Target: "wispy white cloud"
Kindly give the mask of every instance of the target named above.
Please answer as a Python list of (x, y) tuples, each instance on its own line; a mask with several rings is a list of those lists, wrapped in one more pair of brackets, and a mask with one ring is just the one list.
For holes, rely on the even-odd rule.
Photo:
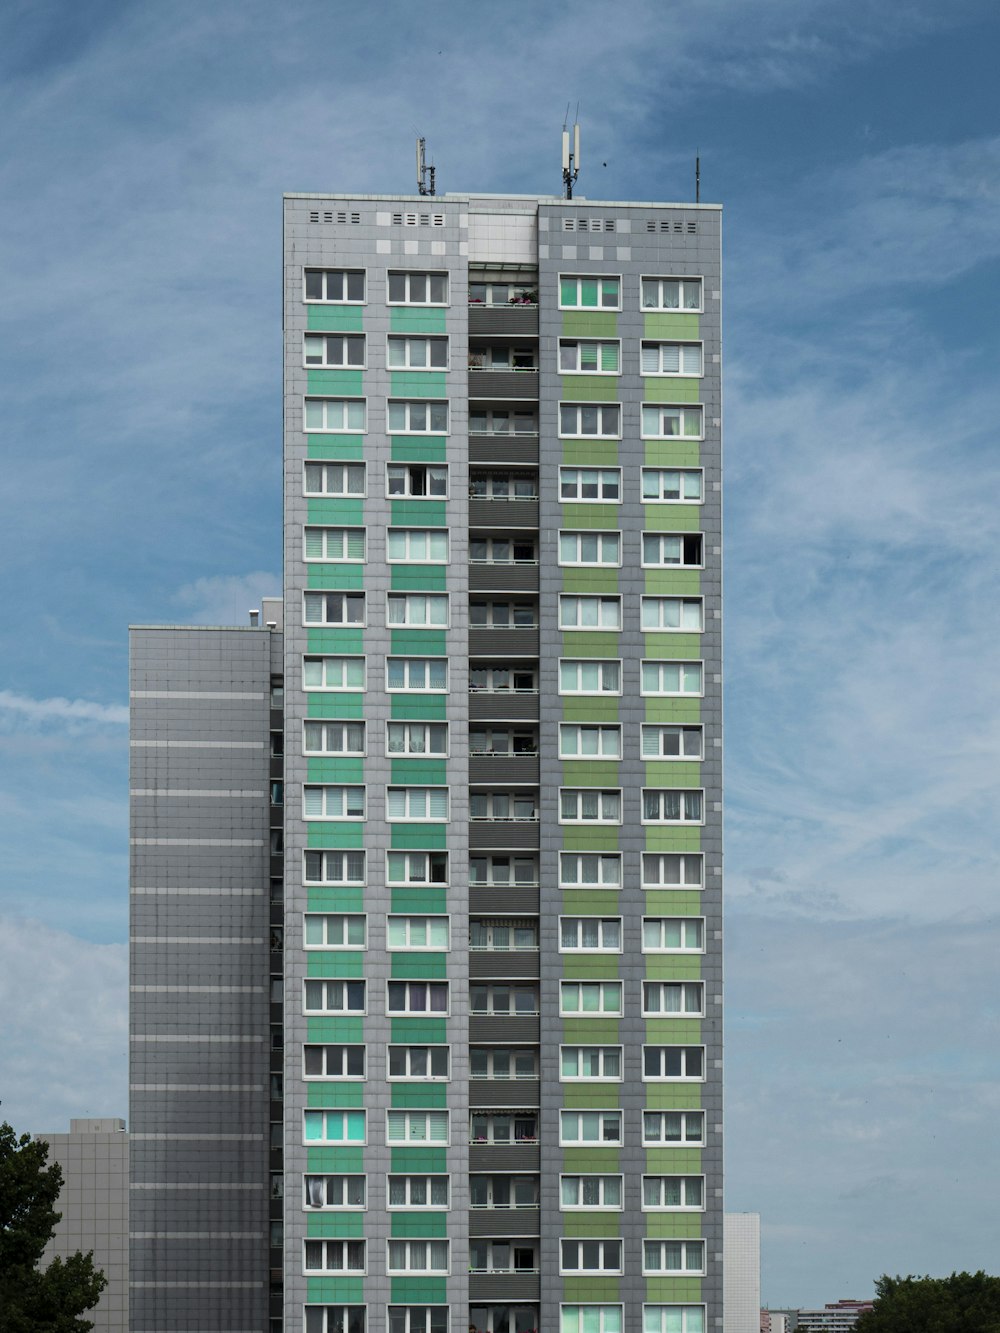
[(181, 587), (174, 595), (173, 600), (188, 622), (201, 625), (247, 625), (249, 609), (261, 609), (261, 598), (282, 596), (281, 575), (264, 572), (255, 572), (244, 575), (203, 577)]
[(59, 697), (36, 699), (7, 690), (0, 690), (0, 726), (4, 718), (36, 724), (59, 722), (89, 722), (116, 726), (128, 723), (129, 711), (127, 705), (104, 704), (86, 700)]

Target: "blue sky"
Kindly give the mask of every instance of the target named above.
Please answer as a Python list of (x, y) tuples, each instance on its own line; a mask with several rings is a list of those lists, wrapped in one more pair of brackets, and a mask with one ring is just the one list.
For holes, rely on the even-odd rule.
[(596, 198), (688, 200), (700, 150), (703, 198), (726, 204), (728, 840), (728, 1208), (762, 1212), (764, 1299), (802, 1305), (869, 1293), (876, 1274), (995, 1267), (1000, 929), (996, 917), (997, 691), (1000, 153), (995, 64), (1000, 17), (990, 0), (724, 0), (509, 3), (499, 12), (452, 3), (136, 0), (9, 0), (0, 13), (0, 398), (4, 672), (0, 681), (0, 1012), (0, 1098), (18, 1128), (61, 1130), (71, 1115), (125, 1114), (127, 975), (127, 623), (240, 622), (280, 575), (280, 192), (411, 190), (414, 133), (426, 134), (441, 190), (557, 192), (559, 133), (567, 102), (581, 101), (584, 159), (578, 192)]

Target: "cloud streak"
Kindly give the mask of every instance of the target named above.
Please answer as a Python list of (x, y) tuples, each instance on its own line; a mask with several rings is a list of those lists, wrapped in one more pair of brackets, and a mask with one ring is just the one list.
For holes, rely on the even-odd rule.
[(4, 719), (24, 721), (35, 724), (66, 722), (88, 722), (114, 726), (127, 725), (129, 718), (128, 705), (103, 704), (86, 700), (57, 697), (40, 699), (35, 699), (7, 690), (0, 690), (0, 724)]

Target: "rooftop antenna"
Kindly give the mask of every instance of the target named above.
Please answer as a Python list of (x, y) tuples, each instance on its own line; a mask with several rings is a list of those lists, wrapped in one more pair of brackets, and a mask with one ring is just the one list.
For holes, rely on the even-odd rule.
[(700, 203), (700, 155), (696, 154), (695, 169), (695, 202)]
[(421, 196), (434, 196), (436, 192), (436, 169), (434, 165), (428, 166), (425, 160), (425, 150), (426, 142), (424, 137), (418, 137), (416, 141), (416, 162), (418, 191)]
[(580, 157), (580, 129), (578, 121), (574, 121), (572, 148), (568, 126), (569, 104), (567, 110), (562, 132), (562, 177), (565, 190), (565, 197), (571, 200), (573, 196), (573, 187), (579, 175)]

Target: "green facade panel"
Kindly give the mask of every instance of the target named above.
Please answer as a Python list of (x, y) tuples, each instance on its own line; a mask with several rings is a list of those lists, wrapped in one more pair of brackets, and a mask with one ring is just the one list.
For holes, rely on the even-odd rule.
[(357, 887), (310, 887), (308, 891), (307, 902), (309, 911), (356, 912), (364, 910), (364, 889)]
[(447, 1225), (448, 1217), (446, 1213), (429, 1211), (418, 1213), (395, 1212), (390, 1214), (390, 1235), (394, 1238), (442, 1238), (448, 1235)]
[(365, 1104), (363, 1086), (347, 1084), (310, 1082), (306, 1084), (307, 1098), (307, 1106), (311, 1108), (324, 1109), (346, 1108), (353, 1109), (362, 1108)]
[(393, 1146), (390, 1152), (392, 1173), (439, 1174), (447, 1173), (447, 1150), (443, 1147), (413, 1146)]
[(698, 313), (668, 312), (653, 312), (644, 314), (644, 338), (651, 339), (694, 341), (699, 340), (700, 317)]
[[(364, 762), (362, 758), (343, 757), (341, 758), (309, 758), (307, 766), (308, 781), (312, 783), (359, 784), (364, 781)], [(345, 716), (337, 713), (333, 716)], [(349, 712), (346, 717), (352, 717)]]
[(308, 1018), (307, 1023), (307, 1037), (310, 1042), (339, 1043), (357, 1044), (364, 1041), (363, 1028), (363, 1018), (359, 1016), (324, 1016)]
[[(620, 1044), (619, 1019), (606, 1017), (578, 1018), (563, 1017), (563, 1042), (573, 1044)], [(565, 1088), (575, 1087), (580, 1090), (596, 1087), (605, 1090), (617, 1089), (617, 1084), (582, 1084), (578, 1085), (566, 1084)], [(607, 1105), (617, 1105), (617, 1098)]]
[(308, 523), (315, 524), (358, 527), (364, 525), (364, 501), (359, 498), (312, 498), (307, 501)]
[(435, 952), (419, 953), (394, 952), (391, 956), (390, 976), (394, 979), (444, 979), (447, 975), (447, 954)]
[(307, 1291), (307, 1299), (309, 1303), (344, 1305), (363, 1303), (364, 1280), (360, 1277), (321, 1278), (309, 1278), (306, 1283)]
[(700, 443), (696, 441), (650, 440), (644, 444), (644, 466), (665, 468), (688, 467), (697, 467), (701, 465), (701, 452)]
[(448, 827), (444, 824), (428, 824), (394, 823), (389, 825), (390, 833), (390, 848), (394, 850), (440, 850), (446, 848)]
[(391, 909), (393, 913), (442, 914), (447, 911), (447, 889), (423, 886), (418, 887), (392, 888), (391, 893)]
[(364, 1149), (359, 1146), (309, 1146), (306, 1153), (307, 1168), (310, 1173), (330, 1173), (359, 1174), (364, 1172)]
[(622, 1299), (621, 1290), (621, 1278), (612, 1276), (593, 1277), (589, 1276), (567, 1276), (562, 1279), (562, 1295), (565, 1302), (584, 1303), (618, 1302)]
[(562, 830), (562, 846), (564, 850), (581, 851), (613, 851), (619, 848), (620, 827), (616, 825), (604, 825), (596, 827), (584, 825), (563, 825)]
[(310, 822), (307, 826), (307, 847), (311, 849), (359, 849), (363, 847), (365, 826), (361, 823), (335, 822), (328, 823)]
[(447, 437), (435, 436), (422, 436), (394, 435), (390, 438), (390, 457), (393, 462), (445, 462), (447, 458)]
[(426, 399), (447, 397), (446, 371), (390, 371), (390, 396), (394, 398)]
[[(311, 719), (362, 719), (364, 715), (363, 704), (364, 695), (349, 693), (325, 694), (312, 691), (307, 697), (307, 717)], [(362, 762), (348, 759), (347, 763)], [(315, 761), (311, 759), (307, 762), (311, 765)]]
[(619, 457), (619, 440), (562, 440), (562, 462), (567, 465), (596, 466), (605, 467), (618, 465)]
[(618, 314), (614, 311), (568, 310), (562, 312), (562, 335), (568, 337), (616, 337)]
[(390, 696), (390, 717), (394, 720), (414, 720), (443, 721), (447, 719), (447, 708), (448, 696), (442, 694), (421, 696), (402, 693)]
[(589, 657), (612, 658), (620, 656), (620, 640), (618, 632), (590, 631), (576, 631), (564, 632), (562, 657)]
[[(644, 1084), (646, 1090), (645, 1103), (647, 1110), (680, 1110), (701, 1109), (704, 1084), (697, 1083), (685, 1084), (655, 1083)], [(701, 1151), (696, 1149), (684, 1149), (683, 1151)], [(671, 1153), (681, 1149), (670, 1149)], [(658, 1149), (655, 1151), (668, 1151), (665, 1149)]]
[(564, 914), (585, 915), (617, 915), (622, 910), (617, 892), (612, 890), (564, 890), (562, 897), (562, 909)]
[(701, 1019), (692, 1018), (656, 1018), (645, 1020), (647, 1042), (670, 1044), (698, 1044), (702, 1039)]
[(572, 1238), (613, 1238), (622, 1234), (622, 1213), (605, 1210), (596, 1213), (588, 1212), (565, 1212), (561, 1214), (560, 1227), (562, 1235)]
[(390, 331), (394, 333), (435, 334), (444, 334), (447, 330), (446, 322), (447, 312), (446, 307), (419, 307), (389, 306)]
[(440, 1018), (396, 1017), (391, 1019), (391, 1038), (393, 1043), (441, 1044), (447, 1042), (447, 1019)]
[(619, 976), (620, 964), (620, 956), (616, 954), (605, 955), (565, 953), (561, 955), (563, 965), (562, 974), (564, 978), (585, 980), (596, 979), (615, 979)]
[(650, 1303), (695, 1303), (703, 1300), (701, 1278), (646, 1278), (646, 1301)]
[[(563, 1097), (562, 1104), (566, 1109), (603, 1110), (620, 1106), (621, 1085), (612, 1083), (567, 1082), (561, 1085)], [(568, 1042), (573, 1040), (569, 1034), (564, 1034)]]
[(620, 376), (610, 375), (569, 374), (561, 376), (559, 394), (561, 400), (569, 402), (589, 401), (606, 402), (618, 401), (619, 396)]
[(395, 758), (391, 762), (391, 780), (393, 784), (406, 785), (447, 785), (447, 761), (442, 759)]
[(313, 395), (361, 397), (363, 393), (363, 372), (359, 370), (335, 369), (307, 369), (307, 393)]
[[(562, 567), (562, 590), (568, 593), (592, 593), (617, 594), (619, 590), (619, 578), (620, 572), (617, 567), (605, 568), (582, 568)], [(565, 631), (567, 644), (571, 646), (578, 632), (583, 637), (592, 637), (588, 631)]]
[[(306, 956), (306, 976), (312, 978), (341, 978), (350, 979), (364, 977), (364, 954), (359, 951), (309, 951)], [(361, 1018), (343, 1018), (343, 1022), (357, 1025), (360, 1034)], [(355, 1040), (343, 1036), (342, 1041)]]
[(435, 527), (447, 527), (447, 500), (393, 499), (391, 503), (391, 521), (392, 525)]
[[(561, 527), (565, 529), (596, 530), (616, 531), (621, 527), (621, 506), (599, 503), (564, 502), (561, 507)], [(592, 460), (586, 460), (589, 466), (601, 466)]]
[(646, 890), (645, 897), (646, 906), (645, 910), (647, 915), (656, 916), (698, 916), (702, 914), (703, 908), (700, 891), (687, 889), (669, 890), (657, 890)]
[(693, 505), (671, 504), (646, 504), (643, 510), (643, 525), (646, 530), (658, 532), (695, 532), (702, 529), (702, 507)]
[(703, 1223), (703, 1214), (699, 1212), (689, 1213), (650, 1212), (645, 1215), (646, 1219), (646, 1236), (650, 1238), (697, 1238), (702, 1235)]
[(645, 762), (645, 786), (661, 788), (675, 788), (696, 787), (700, 785), (701, 777), (701, 765), (697, 762), (657, 760)]
[(394, 565), (391, 569), (391, 581), (390, 586), (392, 591), (421, 591), (444, 592), (447, 587), (447, 567), (442, 565)]
[(447, 633), (443, 630), (419, 629), (392, 629), (391, 634), (391, 652), (395, 655), (418, 655), (441, 656), (447, 655)]
[(563, 1149), (563, 1172), (567, 1174), (606, 1173), (618, 1173), (620, 1169), (620, 1149), (595, 1145), (591, 1147), (567, 1147)]
[(684, 827), (675, 825), (660, 827), (645, 825), (646, 850), (652, 852), (701, 851), (701, 826)]
[(562, 781), (564, 786), (575, 787), (601, 787), (614, 788), (619, 786), (619, 762), (614, 760), (590, 760), (575, 759), (562, 761)]
[(357, 591), (363, 588), (364, 565), (358, 564), (330, 565), (326, 564), (311, 563), (306, 566), (307, 576), (307, 589), (315, 591)]
[(702, 700), (698, 697), (672, 698), (662, 698), (646, 697), (645, 702), (645, 721), (652, 723), (696, 723), (701, 720)]
[(675, 377), (644, 377), (643, 382), (643, 401), (654, 403), (693, 403), (701, 401), (703, 380), (681, 376)]
[(311, 1212), (307, 1214), (307, 1237), (312, 1239), (333, 1238), (353, 1239), (364, 1237), (365, 1216), (364, 1212), (344, 1212), (324, 1213)]
[(316, 433), (309, 433), (306, 444), (306, 457), (311, 460), (361, 461), (364, 456), (364, 437), (353, 435), (340, 435)]
[[(310, 628), (307, 635), (308, 653), (313, 654), (358, 655), (363, 654), (363, 631), (359, 628)], [(291, 614), (292, 607), (287, 610)]]
[(674, 1148), (648, 1148), (645, 1153), (646, 1160), (645, 1171), (650, 1174), (700, 1174), (702, 1170), (702, 1148), (693, 1148), (678, 1147)]
[(445, 1109), (448, 1104), (448, 1084), (425, 1083), (416, 1086), (408, 1085), (394, 1085), (391, 1090), (391, 1106), (395, 1109)]
[(647, 954), (646, 959), (646, 977), (651, 980), (696, 980), (701, 978), (703, 954)]
[(307, 318), (307, 330), (318, 332), (360, 332), (363, 327), (363, 305), (344, 305), (332, 306), (308, 304), (306, 308)]
[(644, 656), (648, 658), (658, 658), (666, 660), (700, 660), (704, 656), (701, 634), (664, 631), (651, 631), (643, 634), (644, 644)]
[[(580, 696), (564, 695), (562, 699), (562, 717), (564, 721), (585, 722), (600, 722), (617, 723), (619, 719), (620, 697), (616, 695), (592, 696)], [(571, 639), (565, 656), (570, 656), (572, 648)]]
[(406, 1277), (390, 1279), (391, 1298), (392, 1304), (445, 1304), (447, 1300), (447, 1279), (443, 1277)]
[(645, 569), (644, 574), (644, 592), (651, 595), (675, 595), (698, 596), (701, 591), (701, 571), (696, 569)]

